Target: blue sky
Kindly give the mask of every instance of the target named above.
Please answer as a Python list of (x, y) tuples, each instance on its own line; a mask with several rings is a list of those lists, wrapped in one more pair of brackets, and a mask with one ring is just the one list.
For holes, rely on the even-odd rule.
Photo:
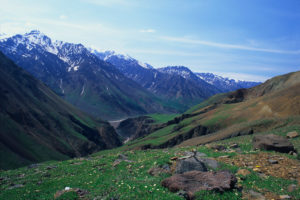
[(186, 1), (180, 0), (133, 0), (129, 1), (123, 0), (38, 0), (0, 0), (0, 33), (12, 34), (28, 32), (33, 29), (38, 29), (54, 39), (75, 43), (79, 43), (102, 50), (114, 50), (118, 52), (128, 54), (137, 59), (157, 67), (162, 67), (170, 65), (184, 65), (197, 72), (211, 72), (238, 79), (263, 81), (270, 77), (293, 71), (300, 70), (300, 1), (296, 0), (193, 0)]

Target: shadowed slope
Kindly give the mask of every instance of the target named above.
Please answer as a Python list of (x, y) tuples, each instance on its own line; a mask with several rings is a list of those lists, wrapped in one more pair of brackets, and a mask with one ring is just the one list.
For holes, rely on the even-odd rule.
[(115, 147), (121, 144), (113, 128), (106, 122), (100, 120), (96, 121), (82, 113), (69, 104), (65, 102), (47, 87), (39, 81), (17, 66), (0, 52), (0, 135), (1, 139), (0, 144), (0, 157), (1, 163), (0, 167), (5, 169), (24, 165), (35, 162), (56, 159), (65, 159), (76, 156), (82, 156), (103, 149)]

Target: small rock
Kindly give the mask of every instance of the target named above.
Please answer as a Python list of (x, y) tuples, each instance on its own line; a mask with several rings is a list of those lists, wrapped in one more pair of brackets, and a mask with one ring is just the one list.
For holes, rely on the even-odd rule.
[(271, 150), (283, 153), (289, 153), (290, 151), (295, 152), (295, 149), (292, 143), (285, 138), (281, 136), (273, 134), (270, 134), (266, 135), (257, 135), (253, 137), (253, 145), (254, 149), (267, 150)]
[(233, 144), (232, 144), (228, 147), (231, 148), (238, 148), (239, 146), (239, 145), (235, 143)]
[(23, 187), (25, 186), (22, 184), (12, 184), (12, 186), (7, 189), (13, 189)]
[(297, 189), (297, 185), (293, 184), (292, 184), (288, 186), (287, 190), (288, 192), (292, 192), (296, 190)]
[(170, 167), (169, 170), (163, 168), (157, 167), (152, 167), (152, 168), (148, 170), (148, 173), (153, 176), (157, 176), (163, 173), (170, 173)]
[(224, 156), (219, 156), (219, 158), (229, 158), (231, 156), (227, 155), (222, 155)]
[(223, 145), (214, 145), (216, 146), (211, 146), (210, 148), (218, 151), (222, 151), (226, 149), (227, 148)]
[(119, 154), (118, 159), (116, 159), (113, 163), (113, 167), (117, 166), (118, 165), (123, 161), (130, 163), (134, 162), (130, 160), (128, 160), (128, 157), (122, 154)]
[(292, 132), (287, 133), (286, 137), (287, 135), (287, 138), (295, 138), (299, 136), (299, 135), (296, 131), (292, 131)]
[(278, 164), (278, 162), (279, 161), (270, 159), (267, 161), (271, 164)]
[(32, 164), (28, 166), (28, 169), (35, 168), (39, 167), (41, 165), (39, 164)]
[(178, 157), (172, 157), (169, 159), (173, 161), (178, 159)]
[(178, 191), (176, 194), (179, 196), (183, 197), (185, 199), (189, 199), (189, 196), (187, 192), (182, 190)]
[(70, 187), (65, 187), (65, 189), (63, 190), (67, 191), (71, 189)]
[(279, 198), (282, 199), (290, 199), (292, 198), (288, 195), (280, 195)]
[(57, 166), (48, 166), (47, 165), (46, 170), (49, 170), (57, 168)]
[(42, 183), (42, 181), (38, 181), (37, 184), (37, 185), (41, 185)]
[(184, 152), (184, 156), (193, 157), (193, 156), (196, 157), (204, 157), (208, 156), (204, 153), (198, 152), (191, 152), (187, 151), (189, 152)]
[(258, 172), (262, 171), (258, 168), (256, 167), (252, 169), (254, 170), (252, 171)]
[(239, 169), (237, 173), (235, 174), (238, 175), (246, 176), (250, 174), (252, 173), (248, 170), (246, 169)]
[(265, 179), (269, 178), (268, 177), (266, 174), (259, 172), (258, 174), (260, 178)]
[(63, 190), (57, 191), (54, 195), (54, 199), (56, 199), (60, 197), (62, 195), (67, 192), (72, 192), (72, 191), (76, 193), (77, 194), (79, 198), (84, 198), (85, 195), (89, 193), (88, 191), (80, 189), (81, 188), (75, 188), (65, 187), (65, 189)]
[(256, 192), (252, 190), (250, 190), (249, 193), (250, 199), (255, 200), (265, 200), (265, 197), (260, 193)]

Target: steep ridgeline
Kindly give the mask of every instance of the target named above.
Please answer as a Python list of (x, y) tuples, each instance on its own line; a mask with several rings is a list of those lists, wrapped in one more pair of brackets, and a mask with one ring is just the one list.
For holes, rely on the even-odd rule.
[(103, 61), (93, 54), (81, 44), (74, 44), (57, 41), (53, 42), (50, 38), (38, 31), (33, 31), (23, 35), (16, 35), (12, 37), (0, 40), (0, 50), (18, 65), (42, 81), (67, 101), (78, 107), (82, 110), (93, 115), (108, 119), (120, 118), (134, 115), (157, 112), (173, 111), (162, 105), (162, 101), (135, 82), (125, 76), (112, 65), (107, 62)]
[[(272, 78), (260, 85), (247, 89), (241, 89), (228, 93), (218, 94), (195, 106), (183, 114), (163, 124), (152, 133), (136, 140), (128, 143), (128, 148), (161, 148), (170, 147), (175, 145), (184, 146), (204, 144), (232, 137), (268, 131), (274, 131), (278, 129), (300, 127), (300, 71)], [(140, 133), (134, 133), (136, 136)]]
[(253, 87), (257, 85), (261, 84), (261, 82), (243, 81), (239, 80), (237, 81), (233, 79), (225, 78), (221, 76), (216, 75), (212, 73), (195, 73), (199, 78), (213, 85), (218, 88), (224, 92), (234, 91), (235, 90), (243, 88), (248, 88)]
[(214, 73), (196, 73), (192, 72), (189, 68), (182, 66), (168, 66), (170, 67), (166, 67), (158, 69), (159, 71), (170, 74), (174, 74), (179, 75), (184, 78), (188, 80), (194, 81), (200, 85), (203, 85), (203, 81), (209, 84), (210, 85), (212, 85), (220, 91), (223, 92), (227, 92), (232, 91), (243, 88), (248, 88), (253, 87), (261, 83), (262, 82), (242, 81), (238, 80), (238, 81), (213, 74)]
[(0, 168), (5, 169), (17, 167), (33, 163), (49, 160), (59, 160), (66, 159), (77, 156), (82, 156), (104, 149), (116, 147), (122, 145), (113, 128), (107, 122), (100, 120), (96, 120), (86, 115), (61, 99), (50, 89), (21, 68), (16, 65), (0, 52), (0, 155)]
[(160, 70), (154, 69), (151, 65), (144, 63), (140, 62), (132, 57), (118, 54), (112, 51), (100, 52), (94, 50), (90, 50), (101, 59), (114, 65), (127, 77), (133, 80), (151, 92), (164, 98), (164, 99), (171, 100), (178, 102), (182, 105), (182, 111), (191, 106), (196, 104), (213, 95), (222, 91), (215, 87), (196, 77), (198, 81), (191, 80), (181, 76), (177, 74), (170, 74)]

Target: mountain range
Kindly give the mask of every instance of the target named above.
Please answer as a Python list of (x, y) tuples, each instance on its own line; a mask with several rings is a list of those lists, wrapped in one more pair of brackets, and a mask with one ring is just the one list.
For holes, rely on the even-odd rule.
[(121, 55), (111, 51), (100, 52), (86, 47), (81, 44), (75, 44), (59, 41), (53, 41), (48, 36), (38, 31), (34, 30), (28, 33), (5, 38), (0, 40), (0, 50), (18, 65), (46, 84), (57, 94), (70, 103), (84, 111), (94, 116), (110, 120), (150, 113), (166, 113), (183, 112), (191, 106), (195, 105), (215, 94), (246, 87), (251, 87), (259, 83), (253, 82), (244, 82), (231, 80), (212, 74), (206, 74), (194, 73), (186, 67), (179, 67), (175, 66), (156, 69), (149, 64), (141, 62), (127, 55)]
[(91, 52), (95, 54), (99, 58), (114, 65), (118, 69), (127, 77), (133, 80), (151, 92), (165, 99), (172, 99), (181, 103), (187, 108), (198, 103), (215, 94), (225, 92), (232, 91), (241, 88), (248, 88), (260, 84), (260, 82), (242, 81), (236, 81), (232, 79), (226, 78), (210, 73), (194, 73), (189, 68), (182, 66), (170, 66), (156, 69), (149, 64), (141, 62), (127, 55), (118, 54), (113, 51), (107, 51), (101, 52), (91, 48)]
[(74, 44), (57, 41), (53, 42), (50, 38), (38, 31), (33, 31), (24, 35), (17, 35), (0, 41), (0, 50), (18, 65), (43, 82), (63, 98), (67, 101), (78, 107), (82, 110), (95, 116), (102, 117), (106, 119), (119, 118), (133, 115), (144, 114), (151, 112), (165, 112), (168, 108), (164, 106), (161, 100), (130, 79), (126, 77), (112, 65), (99, 59), (81, 44)]

